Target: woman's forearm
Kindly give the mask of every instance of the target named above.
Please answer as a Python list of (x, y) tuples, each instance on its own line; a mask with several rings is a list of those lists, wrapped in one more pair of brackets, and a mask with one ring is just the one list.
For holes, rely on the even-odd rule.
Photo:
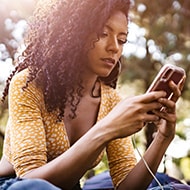
[(29, 178), (41, 178), (49, 181), (57, 186), (58, 186), (64, 189), (69, 189), (79, 181), (79, 180), (92, 165), (106, 145), (106, 144), (110, 139), (110, 134), (108, 135), (106, 131), (101, 129), (102, 127), (99, 121), (93, 128), (92, 128), (82, 137), (69, 149), (61, 155), (52, 161), (41, 167), (31, 171), (24, 176), (24, 177)]
[[(126, 188), (129, 190), (137, 190), (141, 189), (142, 190), (146, 190), (148, 186), (151, 182), (153, 178), (152, 176), (146, 167), (144, 162), (142, 158), (125, 179), (120, 185), (118, 188), (118, 190), (126, 190)], [(145, 153), (143, 157), (146, 162), (153, 173), (155, 174), (159, 166), (165, 152), (171, 141), (171, 139), (165, 139), (165, 138), (158, 134), (155, 138), (150, 146)]]

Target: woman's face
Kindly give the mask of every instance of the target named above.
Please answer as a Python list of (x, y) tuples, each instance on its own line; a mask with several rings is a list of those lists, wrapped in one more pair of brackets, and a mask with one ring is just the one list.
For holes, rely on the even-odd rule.
[(87, 68), (91, 73), (101, 77), (107, 77), (115, 66), (121, 56), (123, 48), (123, 45), (126, 43), (127, 39), (127, 27), (128, 23), (125, 14), (119, 11), (115, 11), (108, 20), (104, 27), (101, 35), (100, 36), (98, 41), (94, 43), (94, 47), (88, 51), (88, 61)]

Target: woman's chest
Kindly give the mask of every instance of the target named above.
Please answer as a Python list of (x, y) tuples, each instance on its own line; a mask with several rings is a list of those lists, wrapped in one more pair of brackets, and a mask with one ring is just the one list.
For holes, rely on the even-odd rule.
[[(96, 123), (98, 116), (99, 111), (100, 99), (97, 99), (93, 101), (87, 101), (81, 100), (81, 101), (78, 106), (76, 112), (76, 117), (73, 119), (66, 117), (64, 119), (64, 123), (65, 127), (68, 137), (71, 146), (73, 144), (81, 137)], [(67, 113), (69, 109), (69, 106), (66, 110), (66, 111), (65, 115), (69, 115)]]

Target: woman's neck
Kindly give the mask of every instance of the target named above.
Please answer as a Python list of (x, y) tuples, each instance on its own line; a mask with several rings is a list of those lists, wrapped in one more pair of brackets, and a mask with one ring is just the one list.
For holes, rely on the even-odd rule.
[(83, 78), (84, 93), (84, 97), (86, 95), (88, 96), (92, 96), (90, 97), (95, 98), (100, 97), (100, 82), (97, 77), (92, 77), (87, 79)]

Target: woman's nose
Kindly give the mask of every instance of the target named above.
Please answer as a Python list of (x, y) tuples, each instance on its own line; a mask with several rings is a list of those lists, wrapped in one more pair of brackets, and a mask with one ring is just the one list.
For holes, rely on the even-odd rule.
[(108, 41), (107, 47), (107, 51), (112, 51), (113, 53), (117, 53), (119, 50), (119, 46), (117, 38), (110, 38)]

